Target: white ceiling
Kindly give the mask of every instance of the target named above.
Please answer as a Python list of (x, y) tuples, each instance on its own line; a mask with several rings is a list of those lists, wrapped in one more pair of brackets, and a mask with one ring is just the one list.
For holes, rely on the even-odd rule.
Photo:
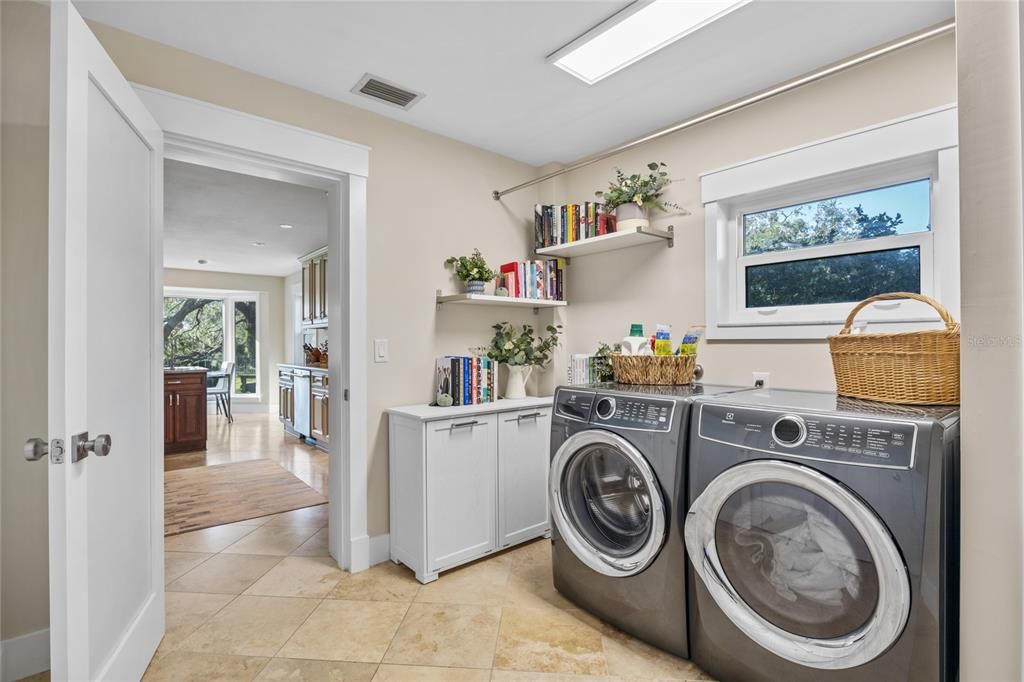
[[(164, 267), (276, 276), (287, 276), (300, 268), (297, 258), (325, 245), (327, 241), (327, 199), (322, 190), (170, 160), (165, 160), (165, 208)], [(279, 224), (292, 224), (293, 230), (280, 229)], [(207, 265), (198, 265), (198, 259), (208, 260)], [(254, 242), (264, 242), (264, 247), (253, 246)]]
[[(953, 0), (757, 0), (591, 87), (546, 62), (544, 57), (622, 8), (627, 2), (580, 1), (370, 2), (290, 2), (155, 0), (144, 2), (78, 0), (80, 11), (89, 18), (535, 165), (553, 161), (568, 162), (650, 132), (716, 106), (953, 16)], [(427, 95), (408, 112), (348, 92), (366, 71)]]

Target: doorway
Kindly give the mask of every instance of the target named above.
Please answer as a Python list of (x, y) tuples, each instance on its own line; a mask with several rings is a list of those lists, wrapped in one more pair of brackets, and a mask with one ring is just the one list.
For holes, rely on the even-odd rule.
[[(344, 297), (344, 291), (329, 292), (325, 285), (328, 250), (327, 192), (321, 189), (167, 158), (164, 163), (163, 307), (165, 534), (169, 537), (326, 504), (329, 440), (343, 434), (329, 431), (328, 294)], [(286, 294), (295, 282), (305, 286), (303, 299), (315, 295), (317, 316), (295, 320), (293, 299)], [(318, 267), (315, 283), (304, 276), (313, 263)], [(309, 538), (290, 537), (285, 544), (294, 545)], [(335, 350), (344, 350), (344, 340), (336, 340)]]

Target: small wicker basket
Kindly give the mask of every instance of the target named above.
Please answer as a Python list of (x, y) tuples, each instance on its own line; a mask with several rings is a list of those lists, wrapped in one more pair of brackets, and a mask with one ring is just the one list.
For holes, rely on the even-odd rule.
[(616, 382), (627, 384), (650, 385), (683, 385), (692, 383), (696, 364), (696, 355), (631, 355), (613, 354), (610, 356)]
[[(861, 302), (851, 311), (838, 335), (828, 337), (834, 369), (837, 391), (840, 395), (887, 403), (929, 405), (959, 404), (960, 398), (960, 326), (943, 306), (929, 297), (913, 293), (897, 292), (873, 296)], [(895, 333), (851, 334), (851, 328), (857, 314), (873, 302), (892, 299), (911, 299), (927, 303), (937, 311), (945, 325), (945, 329)]]

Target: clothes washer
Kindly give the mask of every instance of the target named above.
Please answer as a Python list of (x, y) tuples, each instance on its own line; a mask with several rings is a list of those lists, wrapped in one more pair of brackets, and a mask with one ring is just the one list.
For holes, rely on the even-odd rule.
[(719, 395), (741, 388), (704, 385), (671, 387), (601, 384), (560, 388), (556, 391), (552, 424), (549, 493), (552, 518), (552, 562), (555, 588), (564, 596), (601, 619), (642, 640), (680, 656), (687, 657), (685, 563), (682, 530), (686, 435), (692, 401), (700, 395)]
[(694, 407), (690, 449), (689, 502), (684, 535), (690, 566), (689, 590), (691, 655), (695, 663), (722, 682), (864, 682), (951, 681), (957, 679), (959, 538), (958, 523), (959, 409), (899, 407), (811, 392), (760, 390), (700, 400)]

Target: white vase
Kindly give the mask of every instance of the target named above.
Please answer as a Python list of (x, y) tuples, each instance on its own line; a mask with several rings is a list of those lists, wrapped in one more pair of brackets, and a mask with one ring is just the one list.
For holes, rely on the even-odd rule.
[(509, 399), (523, 399), (527, 397), (526, 392), (526, 383), (532, 372), (533, 366), (507, 365), (508, 375), (504, 393), (504, 398)]
[(631, 201), (630, 203), (622, 204), (615, 208), (616, 220), (616, 231), (635, 231), (638, 229), (645, 229), (649, 227), (648, 210)]

